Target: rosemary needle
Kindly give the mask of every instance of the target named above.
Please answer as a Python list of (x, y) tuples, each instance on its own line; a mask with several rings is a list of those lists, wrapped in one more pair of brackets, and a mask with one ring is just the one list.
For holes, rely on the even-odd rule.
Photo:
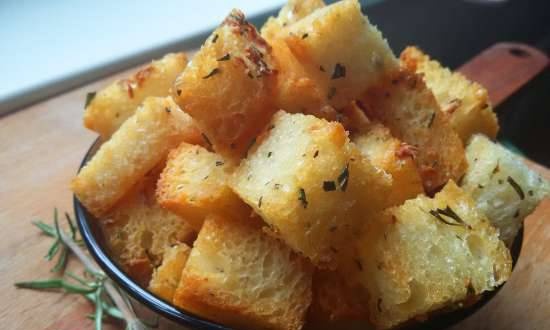
[[(104, 316), (108, 316), (126, 321), (126, 329), (133, 330), (146, 330), (150, 328), (138, 318), (130, 307), (130, 302), (115, 286), (113, 282), (101, 271), (90, 257), (82, 250), (83, 241), (77, 238), (77, 229), (68, 213), (64, 214), (70, 230), (69, 234), (60, 229), (58, 211), (54, 208), (53, 225), (49, 225), (41, 221), (36, 221), (32, 223), (46, 235), (54, 239), (54, 241), (48, 250), (45, 258), (50, 261), (58, 256), (56, 264), (50, 271), (62, 273), (63, 277), (50, 279), (14, 283), (19, 288), (41, 290), (59, 290), (71, 294), (79, 294), (94, 304), (95, 308), (94, 314), (87, 316), (94, 320), (95, 330), (101, 330)], [(65, 270), (68, 258), (70, 251), (83, 263), (86, 273), (90, 275), (89, 279), (82, 278), (70, 272)]]

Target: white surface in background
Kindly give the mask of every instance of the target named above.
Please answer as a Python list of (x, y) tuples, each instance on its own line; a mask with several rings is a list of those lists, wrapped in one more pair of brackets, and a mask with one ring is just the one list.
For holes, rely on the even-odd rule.
[(283, 5), (284, 0), (167, 0), (163, 1), (127, 0), (110, 1), (106, 0), (0, 0), (0, 103), (11, 95), (44, 86), (69, 76), (104, 66), (116, 60), (192, 36), (216, 26), (234, 6), (243, 10), (247, 16), (253, 16)]

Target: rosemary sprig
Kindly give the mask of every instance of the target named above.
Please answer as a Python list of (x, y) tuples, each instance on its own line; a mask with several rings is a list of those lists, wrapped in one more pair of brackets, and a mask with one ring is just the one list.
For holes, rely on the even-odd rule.
[[(44, 257), (49, 261), (53, 260), (58, 253), (59, 255), (57, 262), (51, 270), (51, 272), (60, 272), (65, 270), (67, 262), (67, 258), (69, 253), (68, 247), (61, 242), (58, 212), (55, 207), (53, 217), (54, 225), (48, 225), (41, 221), (36, 221), (32, 223), (41, 230), (45, 234), (55, 239), (53, 243)], [(84, 243), (76, 238), (76, 228), (69, 214), (65, 213), (66, 220), (69, 226), (71, 233), (71, 239), (73, 240), (78, 244), (82, 244)]]
[[(118, 290), (114, 284), (96, 265), (81, 247), (83, 243), (81, 239), (77, 239), (77, 230), (71, 217), (65, 212), (65, 216), (70, 230), (69, 234), (59, 228), (58, 210), (54, 208), (53, 225), (49, 225), (41, 221), (32, 222), (35, 226), (48, 236), (54, 239), (45, 257), (49, 261), (53, 260), (55, 256), (60, 255), (51, 271), (61, 273), (62, 277), (43, 280), (28, 281), (15, 283), (17, 288), (40, 290), (57, 290), (70, 294), (79, 294), (94, 304), (95, 312), (87, 317), (94, 320), (95, 330), (101, 330), (104, 319), (110, 317), (125, 321), (127, 330), (149, 330), (148, 326), (136, 317), (127, 298)], [(80, 277), (66, 270), (65, 272), (68, 256), (71, 252), (84, 264), (86, 278)]]

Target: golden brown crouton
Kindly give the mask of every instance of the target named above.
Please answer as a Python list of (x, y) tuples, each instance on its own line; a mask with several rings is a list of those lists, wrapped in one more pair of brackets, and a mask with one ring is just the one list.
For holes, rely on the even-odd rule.
[(137, 282), (144, 286), (148, 285), (154, 268), (162, 263), (166, 250), (177, 244), (191, 244), (196, 234), (186, 220), (160, 207), (156, 202), (154, 196), (155, 185), (158, 175), (152, 174), (141, 179), (131, 192), (127, 195), (106, 215), (100, 219), (100, 223), (108, 250), (115, 261)]
[(476, 203), (479, 210), (483, 212), (500, 232), (500, 238), (510, 247), (523, 223), (524, 219), (529, 215), (544, 198), (550, 195), (550, 183), (528, 167), (521, 158), (498, 144), (492, 142), (486, 137), (482, 135), (474, 135), (466, 149), (466, 155), (468, 162), (468, 169), (461, 183), (464, 190), (471, 194)]
[(270, 47), (251, 24), (246, 21), (244, 16), (239, 10), (234, 10), (207, 40), (184, 71), (176, 80), (173, 90), (175, 101), (192, 116), (205, 134), (207, 140), (211, 142), (215, 151), (226, 157), (237, 160), (243, 157), (246, 150), (255, 136), (269, 120), (276, 109), (273, 103), (272, 89), (276, 79)]
[(378, 120), (391, 130), (392, 135), (406, 143), (417, 150), (414, 158), (419, 170), (426, 191), (432, 192), (443, 186), (450, 179), (458, 181), (466, 169), (466, 165), (463, 145), (459, 137), (452, 128), (448, 120), (448, 115), (441, 111), (438, 104), (433, 95), (422, 80), (417, 74), (402, 70), (391, 78), (366, 92), (363, 101), (369, 118)]
[(138, 109), (108, 141), (104, 143), (93, 157), (80, 171), (77, 176), (72, 182), (71, 188), (83, 205), (98, 218), (107, 211), (121, 198), (150, 170), (167, 156), (169, 150), (175, 147), (183, 141), (195, 138), (197, 131), (192, 119), (177, 107), (170, 97), (160, 98), (152, 97), (146, 99)]
[(222, 157), (199, 146), (182, 143), (179, 147), (171, 151), (157, 186), (157, 199), (162, 206), (184, 217), (196, 230), (200, 230), (205, 217), (210, 213), (219, 213), (239, 217), (250, 214), (250, 210), (228, 186), (228, 180), (233, 167), (225, 162)]
[(336, 271), (316, 270), (313, 276), (313, 298), (312, 303), (308, 312), (308, 323), (319, 323), (339, 321), (362, 320), (366, 320), (368, 317), (367, 298), (363, 288), (351, 281), (348, 276), (345, 276)]
[(361, 133), (354, 135), (352, 141), (356, 144), (362, 155), (369, 159), (373, 166), (390, 175), (392, 179), (391, 191), (386, 200), (386, 207), (399, 205), (408, 199), (411, 199), (424, 192), (421, 179), (416, 165), (414, 159), (416, 152), (415, 148), (404, 143), (391, 135), (390, 130), (379, 123), (372, 123), (369, 129)]
[(270, 17), (261, 29), (261, 33), (264, 38), (270, 40), (285, 32), (285, 28), (310, 14), (316, 10), (325, 6), (323, 0), (289, 0), (286, 5), (283, 6), (276, 17)]
[(188, 257), (191, 250), (188, 245), (182, 243), (169, 247), (165, 250), (162, 263), (159, 267), (155, 269), (148, 287), (150, 291), (159, 296), (166, 301), (171, 302), (173, 298), (176, 289), (180, 281), (182, 271), (186, 263)]
[(358, 241), (359, 257), (358, 261), (362, 267), (359, 278), (369, 294), (369, 307), (371, 321), (379, 328), (386, 329), (445, 307), (449, 308), (471, 296), (493, 290), (507, 280), (510, 275), (512, 262), (510, 253), (498, 236), (498, 232), (484, 215), (478, 211), (473, 200), (451, 180), (441, 192), (437, 193), (433, 199), (423, 196), (407, 201), (401, 206), (388, 209), (378, 218), (368, 222), (362, 238)]
[(153, 96), (162, 97), (170, 94), (169, 90), (177, 76), (182, 72), (187, 63), (187, 58), (184, 53), (166, 54), (162, 59), (154, 61), (134, 74), (126, 79), (116, 81), (103, 89), (97, 92), (86, 108), (84, 115), (84, 126), (97, 132), (105, 142), (122, 124), (127, 119), (134, 114), (137, 108), (146, 97)]
[(311, 301), (311, 289), (312, 267), (306, 260), (294, 254), (289, 248), (279, 241), (265, 234), (257, 223), (253, 223), (250, 219), (234, 220), (217, 216), (210, 216), (206, 220), (192, 249), (174, 297), (174, 305), (209, 319), (242, 329), (300, 329), (304, 323), (306, 311)]
[[(314, 82), (316, 89), (320, 91), (323, 103), (331, 106), (336, 109), (342, 108), (358, 97), (367, 89), (389, 74), (398, 69), (399, 63), (380, 32), (374, 27), (362, 13), (358, 0), (344, 0), (316, 10), (288, 27), (288, 32), (283, 38), (298, 62), (303, 66), (307, 78)], [(286, 84), (295, 85), (300, 83), (300, 79), (293, 81), (288, 79), (284, 76), (285, 72), (292, 71), (284, 68), (285, 61), (279, 61), (279, 68), (281, 72), (279, 79), (280, 84)], [(297, 99), (290, 88), (279, 88), (280, 92), (287, 92), (288, 96), (280, 94), (279, 99), (284, 101), (286, 97), (293, 99)], [(284, 109), (295, 113), (292, 108)]]
[(381, 209), (383, 201), (389, 190), (390, 178), (374, 168), (348, 139), (346, 131), (340, 123), (326, 121), (309, 115), (297, 114), (290, 114), (280, 111), (274, 117), (266, 132), (261, 136), (236, 171), (232, 187), (238, 195), (259, 214), (270, 227), (270, 232), (285, 241), (291, 248), (309, 258), (319, 267), (335, 268), (342, 249), (347, 243), (350, 235), (355, 231), (368, 212)]
[(407, 47), (400, 55), (402, 64), (412, 71), (421, 74), (425, 83), (432, 91), (442, 110), (450, 115), (450, 121), (452, 126), (461, 138), (465, 145), (472, 135), (478, 133), (482, 133), (488, 136), (492, 139), (495, 139), (499, 128), (497, 117), (492, 108), (489, 100), (487, 90), (476, 82), (469, 81), (468, 79), (458, 72), (452, 72), (448, 69), (441, 66), (439, 62), (432, 60), (418, 48), (414, 47)]

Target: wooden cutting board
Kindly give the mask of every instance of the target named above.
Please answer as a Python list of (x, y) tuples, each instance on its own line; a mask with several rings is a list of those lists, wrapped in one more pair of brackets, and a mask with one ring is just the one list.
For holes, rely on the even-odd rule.
[[(109, 77), (34, 105), (0, 119), (0, 222), (3, 226), (0, 242), (0, 324), (3, 329), (54, 329), (59, 330), (92, 329), (92, 324), (85, 316), (92, 312), (91, 305), (80, 297), (54, 293), (15, 289), (12, 283), (19, 281), (55, 277), (49, 270), (52, 266), (42, 259), (52, 241), (43, 236), (30, 224), (31, 220), (42, 219), (47, 222), (51, 222), (53, 207), (72, 213), (72, 195), (67, 185), (75, 173), (84, 154), (96, 137), (82, 127), (83, 107), (86, 93), (97, 90), (113, 80), (127, 75), (133, 69)], [(550, 327), (550, 210), (550, 199), (546, 199), (525, 222), (524, 241), (521, 255), (511, 278), (494, 299), (469, 318), (452, 329), (545, 329)], [(548, 59), (543, 55), (529, 48), (510, 44), (500, 45), (459, 69), (470, 77), (478, 80), (487, 85), (492, 101), (500, 102), (548, 65)], [(550, 169), (527, 161), (532, 167), (550, 180)], [(505, 72), (509, 82), (504, 84), (502, 79), (494, 79), (495, 75), (486, 74), (487, 70)], [(511, 45), (533, 55), (526, 57), (519, 51), (510, 51)], [(105, 329), (122, 329), (121, 323), (105, 326)], [(70, 268), (79, 268), (78, 263), (71, 259)]]

